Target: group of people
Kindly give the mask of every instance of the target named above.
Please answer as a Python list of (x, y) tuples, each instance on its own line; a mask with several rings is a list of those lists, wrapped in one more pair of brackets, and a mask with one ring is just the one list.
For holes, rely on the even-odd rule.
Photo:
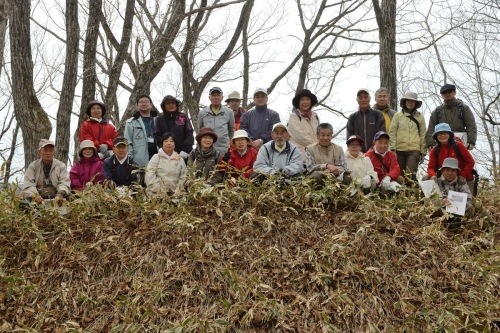
[(240, 176), (259, 183), (272, 176), (278, 179), (299, 179), (304, 176), (311, 176), (316, 187), (323, 187), (327, 178), (346, 184), (354, 183), (358, 191), (366, 193), (375, 189), (387, 192), (398, 192), (404, 184), (415, 180), (419, 164), (430, 150), (426, 179), (435, 179), (445, 196), (449, 189), (469, 191), (473, 177), (474, 159), (470, 153), (476, 142), (476, 127), (474, 117), (469, 107), (455, 97), (456, 87), (447, 83), (440, 89), (444, 103), (433, 111), (428, 126), (418, 109), (423, 105), (416, 93), (408, 92), (400, 101), (401, 110), (397, 112), (388, 105), (389, 96), (387, 89), (381, 88), (375, 92), (376, 105), (370, 106), (371, 99), (369, 89), (357, 90), (358, 110), (350, 115), (347, 123), (346, 150), (332, 142), (334, 131), (331, 124), (320, 121), (317, 113), (313, 109), (318, 103), (318, 98), (308, 89), (300, 90), (292, 99), (293, 110), (287, 124), (282, 122), (278, 113), (268, 107), (267, 89), (259, 88), (253, 92), (254, 107), (249, 112), (241, 107), (241, 99), (238, 92), (232, 92), (225, 101), (227, 106), (222, 104), (223, 92), (220, 87), (212, 87), (209, 92), (210, 104), (199, 112), (196, 137), (188, 115), (181, 111), (181, 101), (170, 95), (165, 96), (160, 104), (162, 115), (154, 110), (151, 98), (146, 94), (137, 98), (137, 111), (126, 123), (123, 137), (118, 136), (116, 128), (106, 120), (106, 106), (98, 101), (91, 101), (87, 107), (88, 120), (81, 125), (80, 136), (79, 158), (68, 174), (65, 164), (54, 158), (55, 143), (46, 139), (41, 140), (39, 146), (40, 159), (30, 164), (26, 172), (22, 194), (25, 199), (38, 202), (50, 198), (61, 202), (72, 192), (105, 182), (113, 186), (143, 185), (151, 193), (178, 193), (188, 190), (189, 169), (195, 178), (203, 178), (208, 186), (227, 181), (234, 183)]

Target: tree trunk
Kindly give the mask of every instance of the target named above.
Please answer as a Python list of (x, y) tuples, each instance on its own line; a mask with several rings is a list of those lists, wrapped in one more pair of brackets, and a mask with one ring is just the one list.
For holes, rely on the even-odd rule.
[(10, 152), (8, 157), (4, 164), (3, 168), (4, 176), (3, 180), (4, 182), (4, 187), (6, 190), (9, 186), (9, 181), (11, 174), (11, 169), (12, 161), (15, 155), (16, 148), (19, 129), (19, 124), (16, 124), (16, 126), (13, 132), (13, 136), (11, 144)]
[(70, 135), (70, 128), (71, 116), (77, 81), (78, 67), (78, 59), (80, 32), (78, 21), (78, 1), (70, 0), (66, 0), (66, 11), (65, 15), (66, 25), (66, 54), (64, 74), (59, 106), (57, 114), (56, 131), (56, 136), (57, 148), (56, 153), (57, 159), (61, 160), (63, 163), (67, 163), (69, 155)]
[(242, 103), (242, 107), (246, 109), (248, 104), (249, 84), (250, 57), (248, 46), (248, 20), (245, 20), (243, 24), (242, 41), (243, 63), (243, 74)]
[(380, 77), (381, 87), (386, 87), (389, 93), (390, 97), (389, 105), (394, 108), (398, 105), (397, 100), (397, 84), (396, 49), (396, 0), (382, 0), (381, 7), (378, 0), (372, 0), (379, 30), (379, 41)]
[[(126, 59), (128, 48), (130, 44), (132, 32), (135, 9), (135, 0), (127, 0), (124, 21), (122, 31), (122, 38), (114, 61), (109, 73), (109, 81), (104, 102), (104, 103), (108, 108), (111, 114), (112, 104), (113, 106), (117, 96), (117, 91), (119, 79), (122, 72), (123, 65)], [(120, 120), (119, 117), (114, 117), (117, 119), (112, 119), (114, 124), (118, 124)], [(105, 20), (105, 16), (101, 14), (101, 20)], [(119, 114), (118, 109), (116, 114)]]
[(79, 143), (79, 133), (82, 122), (86, 119), (86, 107), (89, 102), (95, 99), (97, 77), (96, 72), (96, 61), (97, 45), (99, 26), (102, 4), (102, 0), (89, 0), (89, 12), (84, 50), (82, 81), (82, 94), (80, 112), (77, 129), (74, 136), (75, 146), (75, 157), (76, 159)]
[(14, 109), (17, 121), (22, 130), (25, 161), (25, 167), (38, 158), (38, 146), (40, 139), (44, 138), (49, 139), (52, 129), (51, 124), (47, 115), (43, 109), (35, 93), (33, 81), (33, 67), (30, 38), (30, 0), (16, 0), (15, 5), (10, 7), (10, 19), (9, 23), (11, 54), (12, 90)]
[(2, 71), (4, 64), (5, 39), (7, 30), (9, 7), (8, 9), (9, 4), (7, 0), (0, 0), (0, 76)]

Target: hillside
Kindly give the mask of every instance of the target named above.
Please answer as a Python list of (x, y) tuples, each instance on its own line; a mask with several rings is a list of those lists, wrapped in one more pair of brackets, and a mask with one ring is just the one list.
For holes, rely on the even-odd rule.
[[(242, 183), (235, 187), (206, 188), (197, 182), (190, 193), (184, 197), (155, 199), (138, 193), (135, 199), (106, 194), (101, 188), (90, 189), (67, 205), (67, 214), (61, 216), (55, 207), (41, 208), (24, 215), (19, 209), (19, 201), (9, 192), (0, 193), (0, 331), (63, 332), (408, 332), (496, 331), (500, 329), (500, 274), (499, 231), (481, 230), (479, 218), (458, 229), (450, 230), (437, 219), (429, 219), (432, 209), (410, 190), (391, 201), (373, 196), (356, 201), (345, 197), (350, 189), (333, 188), (314, 192), (307, 184), (278, 187), (271, 183), (258, 188)], [(500, 217), (498, 189), (482, 191), (476, 201), (484, 207), (498, 223)]]

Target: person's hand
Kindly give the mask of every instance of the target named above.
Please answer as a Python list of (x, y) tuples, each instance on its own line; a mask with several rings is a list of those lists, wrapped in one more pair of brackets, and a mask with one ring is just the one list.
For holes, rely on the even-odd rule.
[(332, 173), (337, 176), (341, 173), (340, 172), (338, 168), (338, 167), (332, 164), (327, 164), (325, 171), (328, 171)]
[(390, 191), (397, 192), (399, 192), (401, 185), (398, 183), (394, 181), (392, 183), (391, 181), (389, 187)]
[(430, 181), (431, 180), (437, 181), (437, 176), (434, 176), (430, 177)]
[(261, 139), (257, 139), (253, 141), (252, 141), (251, 145), (253, 148), (258, 150), (260, 148), (261, 144)]
[(383, 190), (390, 190), (390, 186), (391, 178), (388, 176), (387, 176), (383, 178), (380, 184), (380, 186), (382, 189)]
[(473, 150), (475, 147), (475, 145), (470, 143), (467, 144), (467, 149), (469, 150)]
[(361, 183), (362, 188), (370, 188), (371, 186), (371, 177), (368, 175), (367, 175), (363, 177)]
[(64, 202), (64, 198), (62, 194), (58, 193), (60, 194), (57, 194), (56, 198), (58, 206), (62, 206), (63, 202)]
[(230, 160), (231, 156), (231, 152), (229, 148), (228, 150), (224, 155), (222, 159), (223, 161), (227, 163)]
[(109, 148), (107, 144), (102, 144), (98, 147), (100, 148), (98, 149), (101, 154), (105, 154), (109, 149)]
[(450, 206), (451, 204), (451, 203), (448, 198), (443, 198), (442, 203), (444, 206)]
[(36, 198), (35, 196), (35, 201), (39, 204), (41, 204), (43, 201), (43, 199), (39, 194)]
[(183, 151), (182, 150), (179, 154), (182, 159), (186, 159), (190, 156), (189, 155), (187, 152)]

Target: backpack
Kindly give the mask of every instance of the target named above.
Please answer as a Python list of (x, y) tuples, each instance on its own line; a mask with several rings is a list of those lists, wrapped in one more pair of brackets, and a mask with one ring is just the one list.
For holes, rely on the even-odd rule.
[[(458, 117), (462, 120), (463, 126), (460, 130), (455, 130), (453, 131), (461, 132), (465, 132), (465, 121), (463, 115), (464, 107), (463, 103), (461, 103), (457, 105)], [(437, 121), (436, 124), (439, 124), (440, 122), (440, 118), (443, 107), (442, 105), (441, 105), (436, 108)]]
[[(295, 113), (298, 117), (300, 122), (302, 120), (302, 116), (301, 118), (300, 113), (298, 109), (296, 109), (292, 112)], [(318, 122), (319, 123), (320, 123), (319, 118), (317, 114), (315, 114), (316, 119)], [(287, 125), (288, 127), (288, 124)]]

